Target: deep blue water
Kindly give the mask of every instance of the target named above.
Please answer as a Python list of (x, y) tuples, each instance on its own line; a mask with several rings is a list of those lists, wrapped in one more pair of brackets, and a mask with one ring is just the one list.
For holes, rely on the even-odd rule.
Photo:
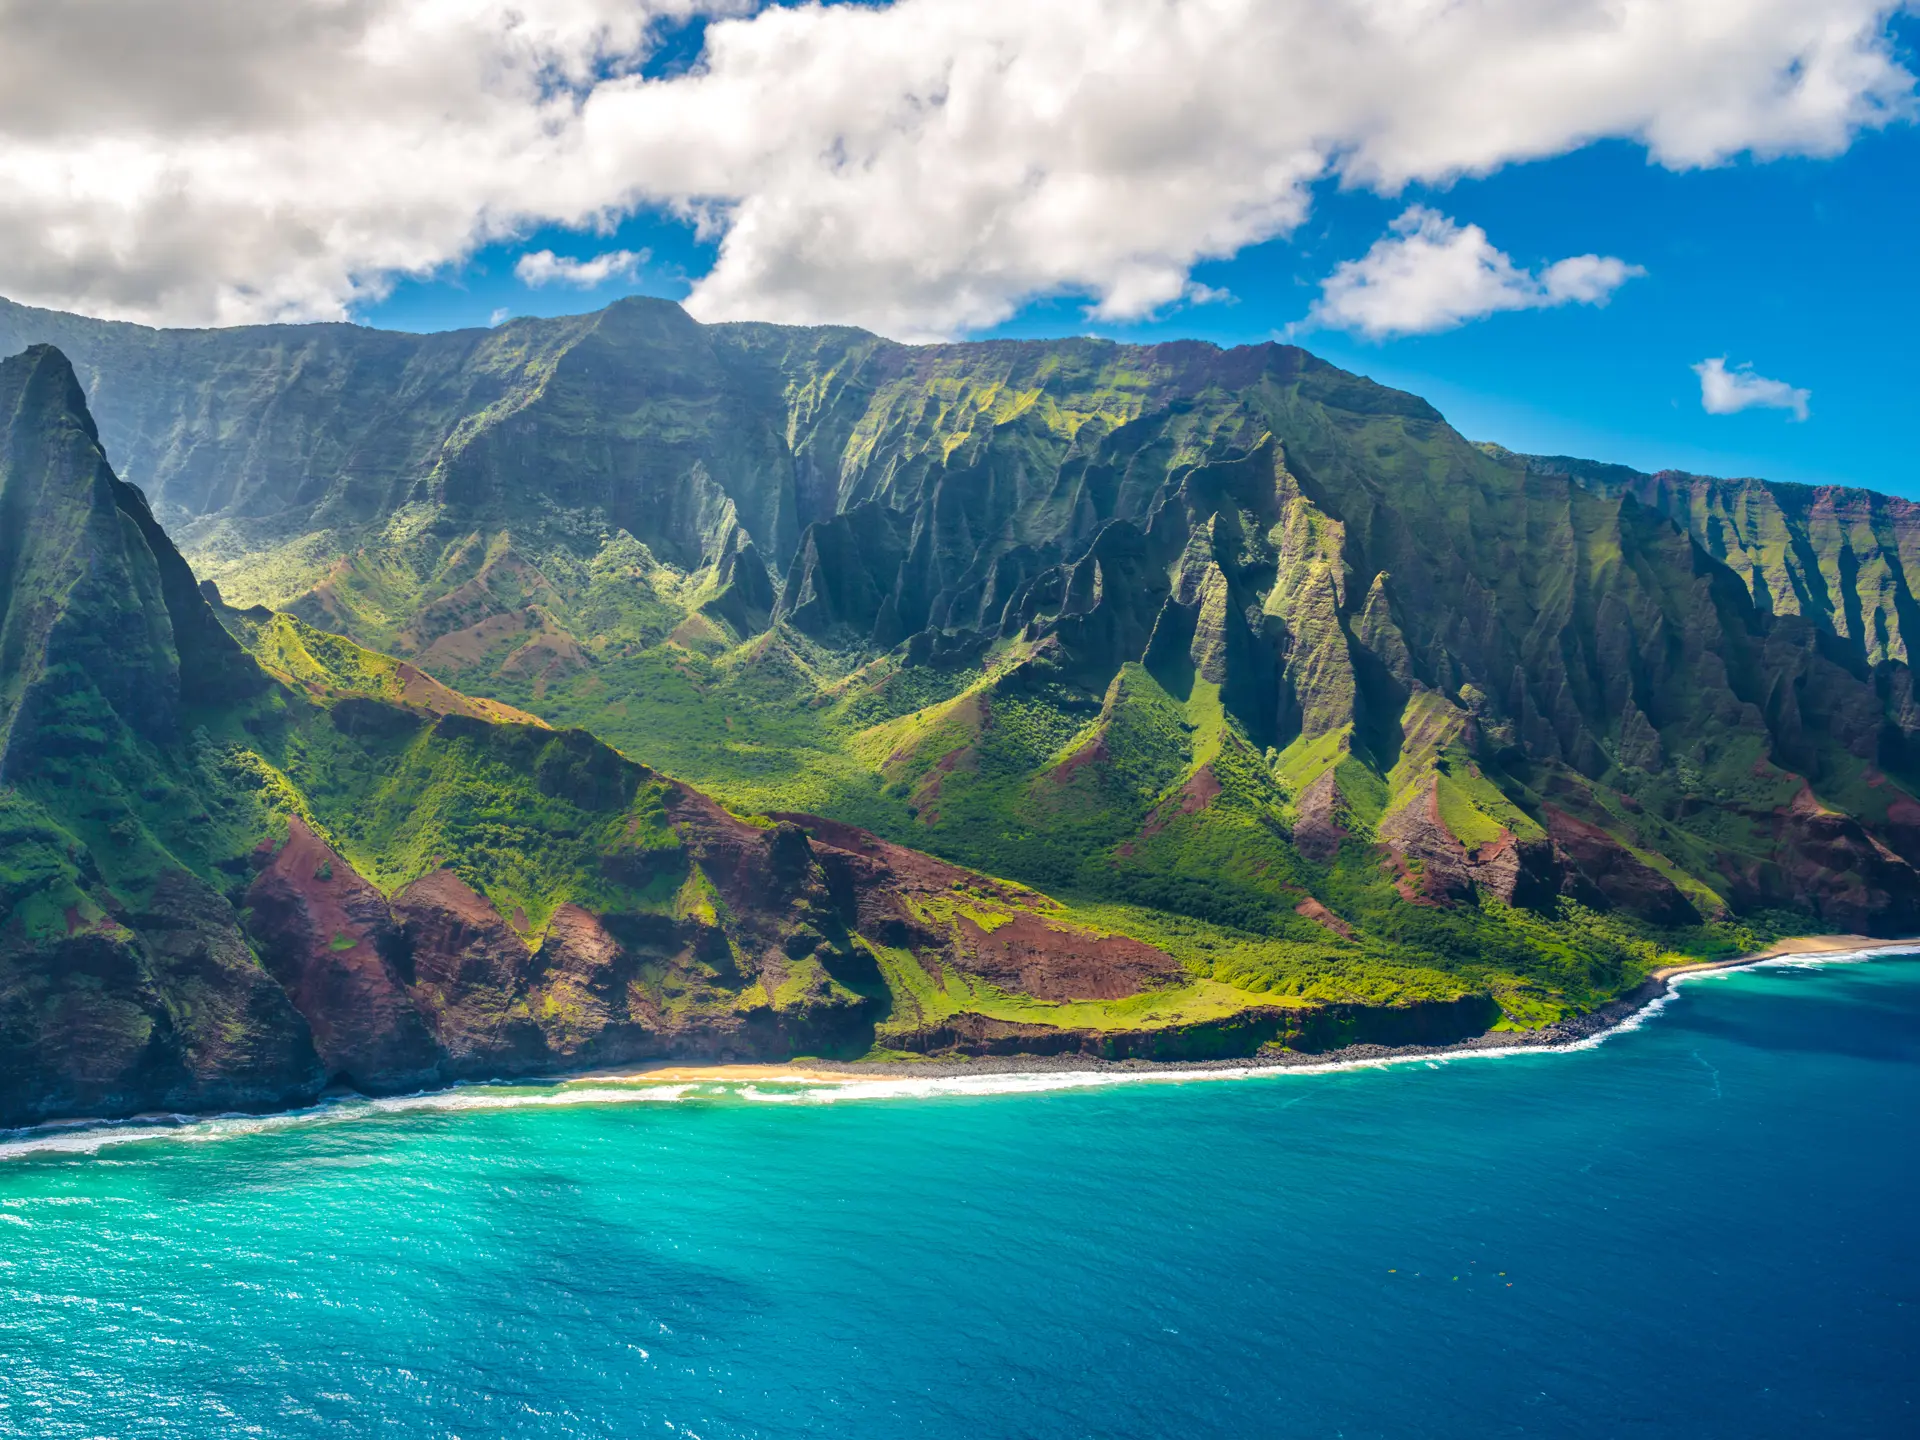
[(1703, 1437), (1920, 1436), (1920, 959), (1825, 967), (1762, 970), (1692, 982), (1646, 1025), (1583, 1052), (1305, 1075), (1004, 1094), (777, 1103), (717, 1088), (668, 1101), (594, 1100), (607, 1086), (497, 1090), (264, 1122), (214, 1122), (135, 1143), (0, 1155), (0, 1436), (902, 1436)]

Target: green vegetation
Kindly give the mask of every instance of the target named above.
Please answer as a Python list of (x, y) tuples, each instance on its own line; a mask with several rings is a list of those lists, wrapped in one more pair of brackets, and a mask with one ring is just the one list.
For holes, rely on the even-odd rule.
[(662, 805), (663, 784), (583, 734), (469, 720), (461, 716), (421, 717), (397, 709), (376, 728), (361, 720), (351, 735), (317, 717), (268, 735), (265, 759), (300, 790), (305, 814), (362, 876), (392, 894), (433, 869), (450, 868), (525, 932), (541, 932), (558, 906), (571, 902), (602, 911), (670, 911), (685, 874), (678, 838), (666, 822)]
[[(1636, 473), (1468, 445), (1427, 406), (1286, 348), (1126, 347), (1091, 341), (902, 347), (853, 330), (698, 325), (664, 302), (626, 301), (596, 315), (431, 338), (310, 331), (143, 332), (0, 306), (0, 334), (44, 330), (104, 380), (101, 436), (233, 606), (207, 607), (140, 496), (107, 476), (69, 375), (44, 359), (9, 369), (0, 575), (0, 893), (11, 956), (99, 936), (138, 950), (147, 1019), (207, 1037), (229, 1021), (178, 1008), (188, 961), (159, 958), (139, 918), (180, 908), (181, 876), (231, 911), (297, 818), (332, 849), (300, 879), (396, 896), (441, 870), (468, 886), (527, 952), (561, 945), (567, 906), (602, 924), (627, 971), (500, 1000), (489, 1016), (544, 1017), (549, 1036), (725, 1015), (831, 1049), (856, 1013), (881, 1054), (959, 1019), (1104, 1033), (1203, 1026), (1265, 1008), (1498, 1005), (1497, 1024), (1531, 1028), (1605, 1004), (1675, 957), (1727, 955), (1789, 930), (1920, 930), (1920, 736), (1905, 631), (1920, 512), (1882, 496)], [(826, 868), (763, 915), (732, 871), (690, 841), (679, 782), (715, 796), (738, 843), (777, 850), (776, 814), (816, 814), (1009, 883), (908, 880), (891, 900), (913, 941), (872, 929)], [(1041, 917), (1087, 949), (1123, 936), (1173, 959), (1170, 975), (1042, 1000), (980, 950), (1017, 916)], [(237, 921), (223, 919), (221, 964), (254, 964)]]

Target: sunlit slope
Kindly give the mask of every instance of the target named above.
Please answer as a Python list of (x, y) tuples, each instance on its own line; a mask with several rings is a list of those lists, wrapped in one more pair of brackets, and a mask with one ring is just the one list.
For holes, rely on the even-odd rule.
[(1122, 346), (1086, 340), (904, 347), (853, 330), (696, 325), (673, 305), (633, 300), (586, 317), (438, 337), (368, 336), (342, 326), (161, 333), (6, 311), (11, 326), (60, 323), (84, 340), (107, 425), (195, 561), (238, 605), (263, 601), (554, 726), (582, 728), (743, 811), (820, 814), (1110, 913), (1232, 933), (1276, 985), (1328, 963), (1371, 978), (1392, 966), (1458, 977), (1533, 1019), (1589, 1006), (1629, 981), (1640, 947), (1710, 947), (1785, 928), (1909, 933), (1920, 921), (1920, 817), (1906, 633), (1909, 506), (1886, 497), (1622, 472), (1472, 446), (1421, 400), (1343, 373), (1292, 347)]
[[(0, 1123), (162, 1108), (272, 1107), (309, 1099), (331, 1082), (378, 1090), (655, 1058), (899, 1057), (1023, 1053), (1177, 1059), (1374, 1042), (1442, 1042), (1578, 1010), (1626, 989), (1677, 946), (1723, 952), (1752, 934), (1726, 925), (1662, 935), (1597, 919), (1522, 917), (1506, 949), (1409, 945), (1382, 927), (1353, 926), (1313, 899), (1314, 886), (1338, 897), (1337, 873), (1294, 849), (1283, 782), (1205, 677), (1124, 664), (1087, 716), (1030, 674), (1047, 647), (1023, 641), (996, 654), (988, 677), (899, 716), (872, 702), (875, 689), (917, 670), (910, 657), (831, 676), (777, 630), (720, 655), (747, 687), (787, 676), (778, 704), (809, 709), (852, 775), (873, 768), (918, 830), (988, 854), (982, 828), (1036, 813), (1042, 842), (1087, 864), (1060, 870), (1064, 899), (807, 813), (740, 814), (582, 731), (458, 692), (422, 668), (267, 608), (235, 610), (204, 593), (137, 491), (113, 476), (64, 356), (43, 347), (0, 365), (4, 746), (0, 775)], [(971, 745), (992, 761), (973, 770), (943, 761)], [(1026, 871), (1045, 871), (1038, 848), (1005, 855)], [(1122, 883), (1088, 878), (1103, 854)], [(929, 794), (929, 774), (950, 777), (949, 799)]]

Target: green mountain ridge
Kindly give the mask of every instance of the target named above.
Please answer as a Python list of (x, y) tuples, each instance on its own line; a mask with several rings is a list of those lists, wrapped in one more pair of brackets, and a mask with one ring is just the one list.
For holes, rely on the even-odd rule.
[(265, 608), (233, 610), (199, 587), (139, 493), (109, 468), (74, 372), (57, 349), (34, 347), (0, 370), (0, 1125), (166, 1109), (272, 1108), (311, 1100), (330, 1084), (376, 1091), (655, 1059), (1021, 1052), (1188, 1057), (1377, 1040), (1458, 1039), (1498, 1014), (1490, 995), (1445, 974), (1408, 971), (1370, 993), (1337, 975), (1279, 997), (1235, 983), (1207, 958), (1257, 951), (1261, 938), (1192, 926), (1157, 943), (1153, 916), (1107, 915), (934, 859), (816, 816), (744, 818), (586, 735), (448, 688), (419, 668)]
[[(1920, 904), (1920, 769), (1908, 652), (1916, 507), (1873, 493), (1638, 471), (1469, 444), (1430, 407), (1287, 347), (1123, 346), (1090, 340), (906, 347), (855, 330), (697, 324), (666, 302), (625, 301), (593, 315), (425, 337), (323, 325), (156, 332), (0, 305), (0, 347), (51, 339), (69, 350), (98, 410), (100, 434), (198, 572), (237, 605), (267, 605), (404, 661), (419, 678), (581, 730), (743, 812), (790, 815), (816, 837), (844, 824), (1051, 895), (1088, 930), (1130, 937), (1257, 1009), (1266, 997), (1385, 1006), (1485, 996), (1500, 1024), (1528, 1027), (1587, 1010), (1631, 988), (1661, 956), (1726, 954), (1790, 929), (1911, 933)], [(242, 634), (295, 633), (220, 606)]]

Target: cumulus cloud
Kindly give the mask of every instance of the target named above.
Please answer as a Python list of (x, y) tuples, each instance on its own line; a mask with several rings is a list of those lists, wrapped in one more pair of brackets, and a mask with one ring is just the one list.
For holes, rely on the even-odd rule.
[[(342, 316), (404, 274), (427, 274), (487, 243), (551, 224), (603, 230), (637, 208), (658, 205), (696, 220), (721, 243), (688, 303), (702, 317), (853, 321), (904, 336), (944, 335), (995, 322), (1034, 294), (1084, 294), (1099, 317), (1134, 317), (1189, 297), (1191, 267), (1297, 226), (1319, 178), (1391, 192), (1624, 137), (1670, 167), (1713, 164), (1739, 154), (1829, 153), (1912, 108), (1914, 78), (1897, 61), (1886, 27), (1894, 0), (894, 0), (891, 5), (761, 5), (758, 0), (169, 0), (5, 0), (0, 5), (0, 293), (101, 314), (196, 323)], [(660, 79), (642, 71), (663, 18), (710, 17), (700, 64)]]
[[(281, 0), (261, 5), (204, 0), (0, 0), (0, 294), (115, 317), (184, 324), (337, 317), (386, 291), (395, 275), (421, 275), (534, 223), (554, 201), (551, 181), (538, 178), (578, 133), (581, 104), (599, 88), (630, 78), (661, 18), (743, 7), (716, 0)], [(566, 218), (588, 219), (598, 210), (573, 202)]]
[(1717, 415), (1733, 414), (1752, 408), (1791, 410), (1796, 420), (1805, 421), (1809, 414), (1810, 390), (1756, 374), (1750, 364), (1742, 364), (1729, 371), (1725, 356), (1704, 360), (1692, 368), (1700, 380), (1702, 405), (1707, 413)]
[(1414, 205), (1393, 222), (1391, 234), (1376, 242), (1362, 259), (1341, 263), (1327, 280), (1309, 315), (1310, 324), (1355, 331), (1373, 338), (1441, 331), (1501, 311), (1546, 308), (1572, 303), (1605, 304), (1619, 285), (1646, 272), (1619, 259), (1591, 254), (1563, 259), (1535, 273), (1517, 267), (1508, 255), (1494, 247), (1479, 225), (1461, 225), (1429, 208)]
[(650, 252), (621, 250), (603, 253), (584, 261), (559, 256), (549, 249), (523, 254), (516, 263), (513, 273), (527, 286), (534, 288), (556, 283), (584, 289), (593, 288), (613, 278), (630, 278), (649, 257)]

